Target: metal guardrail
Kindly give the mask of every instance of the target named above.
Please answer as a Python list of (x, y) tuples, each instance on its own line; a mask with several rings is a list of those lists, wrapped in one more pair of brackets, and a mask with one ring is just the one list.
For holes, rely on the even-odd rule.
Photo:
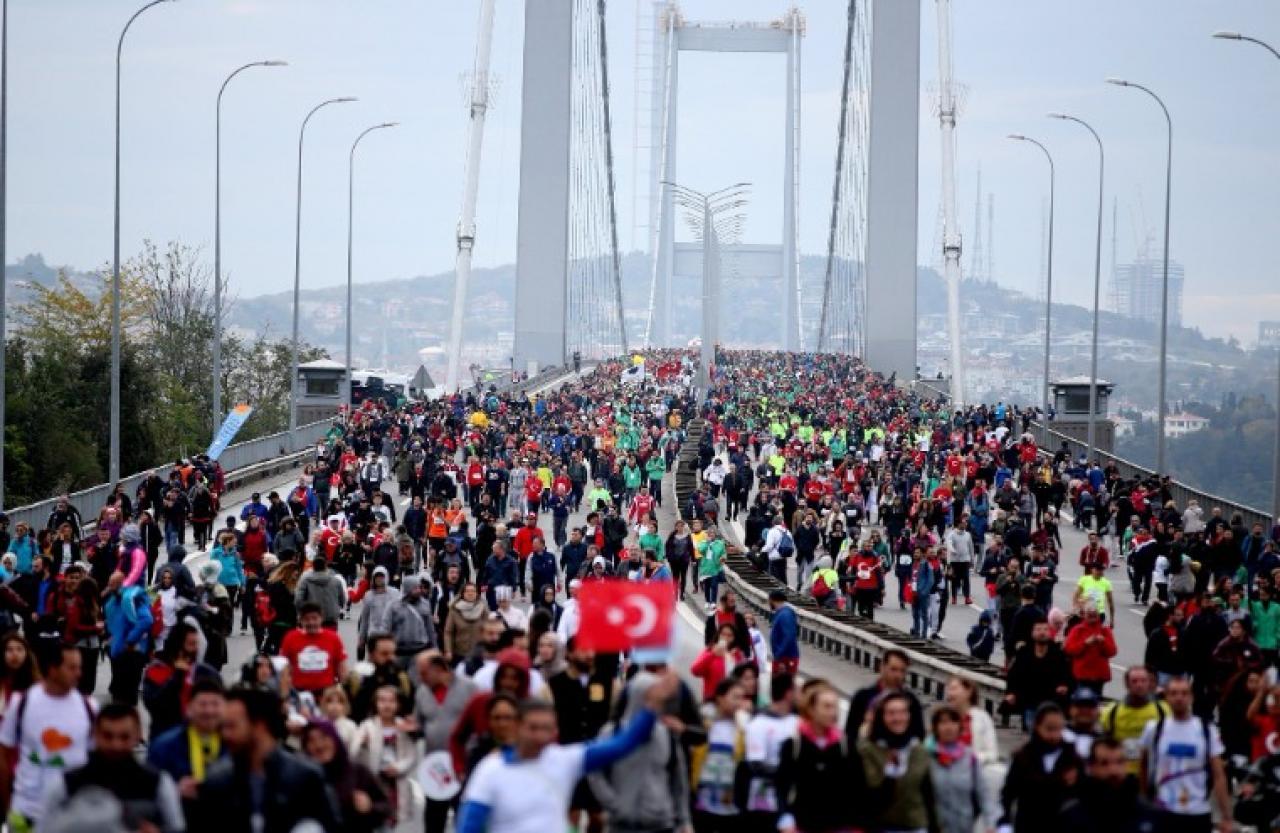
[[(301, 464), (303, 458), (311, 455), (311, 446), (327, 432), (334, 421), (324, 420), (297, 427), (297, 448), (291, 448), (289, 432), (274, 434), (229, 446), (218, 459), (223, 466), (228, 487), (244, 482), (260, 473), (274, 473)], [(93, 487), (69, 494), (69, 503), (78, 510), (85, 525), (90, 526), (94, 522), (112, 490), (113, 484), (100, 484)], [(50, 514), (56, 505), (57, 497), (7, 510), (11, 531), (19, 521), (24, 521), (34, 529), (44, 528)], [(120, 482), (132, 500), (140, 482), (149, 474), (149, 470), (122, 478)], [(173, 465), (164, 465), (153, 468), (161, 477), (166, 478)], [(270, 461), (276, 465), (263, 466)]]
[[(1237, 514), (1241, 516), (1246, 527), (1250, 527), (1255, 523), (1261, 523), (1265, 529), (1269, 529), (1272, 522), (1270, 513), (1195, 488), (1176, 480), (1171, 480), (1170, 492), (1178, 509), (1185, 509), (1191, 499), (1195, 499), (1207, 515), (1216, 507), (1221, 508), (1228, 519)], [(1053, 454), (1066, 442), (1073, 460), (1086, 453), (1087, 444), (1053, 429), (1043, 423), (1036, 421), (1031, 423), (1031, 432), (1043, 453)], [(1114, 464), (1123, 478), (1143, 480), (1157, 476), (1155, 471), (1111, 453), (1095, 449), (1094, 455), (1105, 464)]]
[[(1221, 508), (1228, 520), (1238, 513), (1247, 528), (1260, 522), (1266, 529), (1279, 520), (1269, 512), (1198, 489), (1180, 481), (1172, 480), (1170, 489), (1173, 500), (1179, 509), (1185, 509), (1191, 499), (1195, 499), (1207, 515), (1215, 507)], [(1042, 452), (1050, 455), (1057, 452), (1065, 441), (1074, 461), (1087, 452), (1087, 443), (1053, 429), (1050, 424), (1034, 420), (1031, 424), (1031, 432)], [(1124, 479), (1144, 480), (1158, 476), (1154, 470), (1109, 452), (1095, 449), (1094, 456), (1105, 464), (1114, 464)], [(945, 400), (949, 398), (949, 389), (943, 380), (917, 380), (914, 385), (917, 391), (933, 398)]]
[[(738, 595), (739, 599), (764, 620), (769, 616), (768, 594), (774, 589), (786, 589), (789, 602), (797, 613), (801, 642), (837, 656), (863, 669), (878, 672), (885, 651), (894, 648), (905, 652), (911, 661), (906, 684), (925, 700), (942, 700), (948, 678), (960, 676), (974, 682), (981, 706), (994, 716), (1005, 694), (1005, 685), (995, 666), (933, 642), (914, 638), (895, 628), (861, 619), (847, 612), (820, 608), (812, 598), (795, 592), (759, 569), (744, 556), (732, 555), (725, 565), (726, 582)], [(679, 453), (673, 488), (682, 518), (689, 497), (697, 483), (698, 449), (704, 425), (699, 417), (688, 424), (688, 436)], [(721, 533), (742, 550), (732, 526), (724, 524)]]

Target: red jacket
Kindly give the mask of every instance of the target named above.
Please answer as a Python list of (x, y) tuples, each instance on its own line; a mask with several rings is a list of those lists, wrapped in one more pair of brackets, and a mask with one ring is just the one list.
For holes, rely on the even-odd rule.
[(719, 656), (714, 653), (712, 645), (702, 651), (692, 664), (690, 670), (693, 676), (702, 679), (703, 687), (703, 701), (708, 702), (712, 700), (717, 687), (737, 665), (746, 660), (745, 656), (735, 648), (730, 648), (724, 656)]
[[(1108, 681), (1113, 677), (1109, 660), (1117, 654), (1117, 648), (1111, 628), (1101, 623), (1092, 626), (1082, 621), (1067, 633), (1064, 649), (1072, 664), (1072, 675), (1078, 681)], [(1094, 636), (1100, 637), (1099, 641), (1088, 642)]]
[(546, 538), (540, 527), (535, 526), (533, 527), (525, 526), (519, 529), (515, 535), (512, 547), (521, 560), (527, 558), (532, 552), (533, 540), (536, 538), (542, 538), (545, 542)]

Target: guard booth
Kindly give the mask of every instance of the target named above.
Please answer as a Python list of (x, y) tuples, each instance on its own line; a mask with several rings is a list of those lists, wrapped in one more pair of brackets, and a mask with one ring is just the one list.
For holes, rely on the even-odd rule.
[[(1086, 376), (1069, 377), (1051, 384), (1051, 391), (1055, 416), (1049, 424), (1051, 428), (1083, 444), (1087, 442), (1088, 437), (1090, 389), (1091, 379)], [(1098, 450), (1109, 453), (1114, 450), (1115, 425), (1108, 417), (1108, 399), (1115, 385), (1100, 378), (1097, 382), (1096, 407), (1094, 414), (1095, 445)]]
[(297, 420), (300, 425), (332, 418), (337, 415), (343, 402), (346, 389), (346, 366), (341, 363), (326, 358), (298, 365), (299, 394), (297, 409)]

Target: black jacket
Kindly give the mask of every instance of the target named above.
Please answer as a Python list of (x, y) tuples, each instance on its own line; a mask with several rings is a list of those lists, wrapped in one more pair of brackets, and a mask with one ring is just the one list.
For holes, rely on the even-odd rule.
[[(1010, 763), (1001, 796), (1004, 817), (1002, 823), (1012, 824), (1015, 833), (1041, 833), (1055, 829), (1064, 804), (1074, 796), (1074, 787), (1068, 784), (1068, 773), (1074, 771), (1079, 778), (1081, 762), (1072, 745), (1064, 742), (1052, 769), (1046, 773), (1043, 763), (1045, 754), (1052, 750), (1034, 737), (1015, 753)], [(1090, 828), (1071, 828), (1075, 830), (1093, 830)]]
[(1072, 682), (1069, 663), (1061, 647), (1054, 643), (1049, 643), (1047, 653), (1042, 657), (1036, 656), (1033, 644), (1028, 643), (1017, 651), (1009, 668), (1005, 691), (1014, 695), (1018, 709), (1033, 710), (1045, 702), (1063, 703), (1066, 697), (1057, 693), (1056, 689), (1062, 686), (1070, 688)]
[(585, 686), (580, 681), (577, 676), (566, 670), (551, 677), (547, 682), (553, 698), (559, 726), (559, 742), (565, 744), (582, 742), (596, 737), (610, 717), (613, 681), (612, 675), (606, 675), (596, 671), (589, 677)]
[(1057, 830), (1061, 833), (1075, 833), (1080, 830), (1095, 833), (1153, 833), (1162, 829), (1163, 812), (1141, 797), (1135, 779), (1129, 778), (1119, 790), (1091, 778), (1084, 778), (1080, 784), (1076, 798), (1067, 801), (1060, 814)]
[[(340, 828), (336, 810), (319, 768), (278, 747), (265, 761), (265, 783), (261, 810), (265, 831), (288, 831), (304, 820), (313, 820), (327, 833), (337, 833)], [(210, 769), (204, 782), (200, 784), (195, 809), (188, 821), (189, 833), (252, 833), (253, 806), (248, 772), (229, 757), (216, 762)]]

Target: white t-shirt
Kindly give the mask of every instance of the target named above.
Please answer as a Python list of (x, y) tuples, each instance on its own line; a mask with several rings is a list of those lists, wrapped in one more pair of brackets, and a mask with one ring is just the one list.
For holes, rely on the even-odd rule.
[[(1181, 721), (1170, 716), (1165, 718), (1159, 741), (1159, 749), (1153, 749), (1157, 720), (1148, 722), (1139, 741), (1154, 774), (1157, 804), (1164, 809), (1183, 815), (1202, 815), (1211, 813), (1210, 796), (1206, 787), (1211, 782), (1205, 771), (1209, 763), (1205, 753), (1205, 733), (1200, 719), (1194, 716)], [(1209, 735), (1211, 752), (1214, 757), (1222, 756), (1225, 750), (1216, 727), (1211, 725)]]
[[(96, 714), (96, 704), (74, 691), (60, 697), (52, 697), (46, 693), (43, 685), (37, 684), (25, 694), (13, 694), (6, 708), (3, 720), (0, 724), (0, 745), (17, 749), (17, 766), (13, 789), (12, 808), (31, 818), (39, 820), (45, 806), (46, 793), (65, 771), (80, 767), (86, 763), (91, 739), (92, 723), (91, 711)], [(19, 703), (24, 696), (28, 698), (21, 718), (21, 739), (18, 735)]]
[(537, 759), (508, 762), (501, 753), (490, 754), (479, 763), (467, 784), (463, 797), (464, 802), (475, 802), (490, 808), (488, 829), (505, 833), (547, 833), (563, 829), (574, 787), (583, 774), (585, 747), (582, 743), (567, 746), (549, 745)]

